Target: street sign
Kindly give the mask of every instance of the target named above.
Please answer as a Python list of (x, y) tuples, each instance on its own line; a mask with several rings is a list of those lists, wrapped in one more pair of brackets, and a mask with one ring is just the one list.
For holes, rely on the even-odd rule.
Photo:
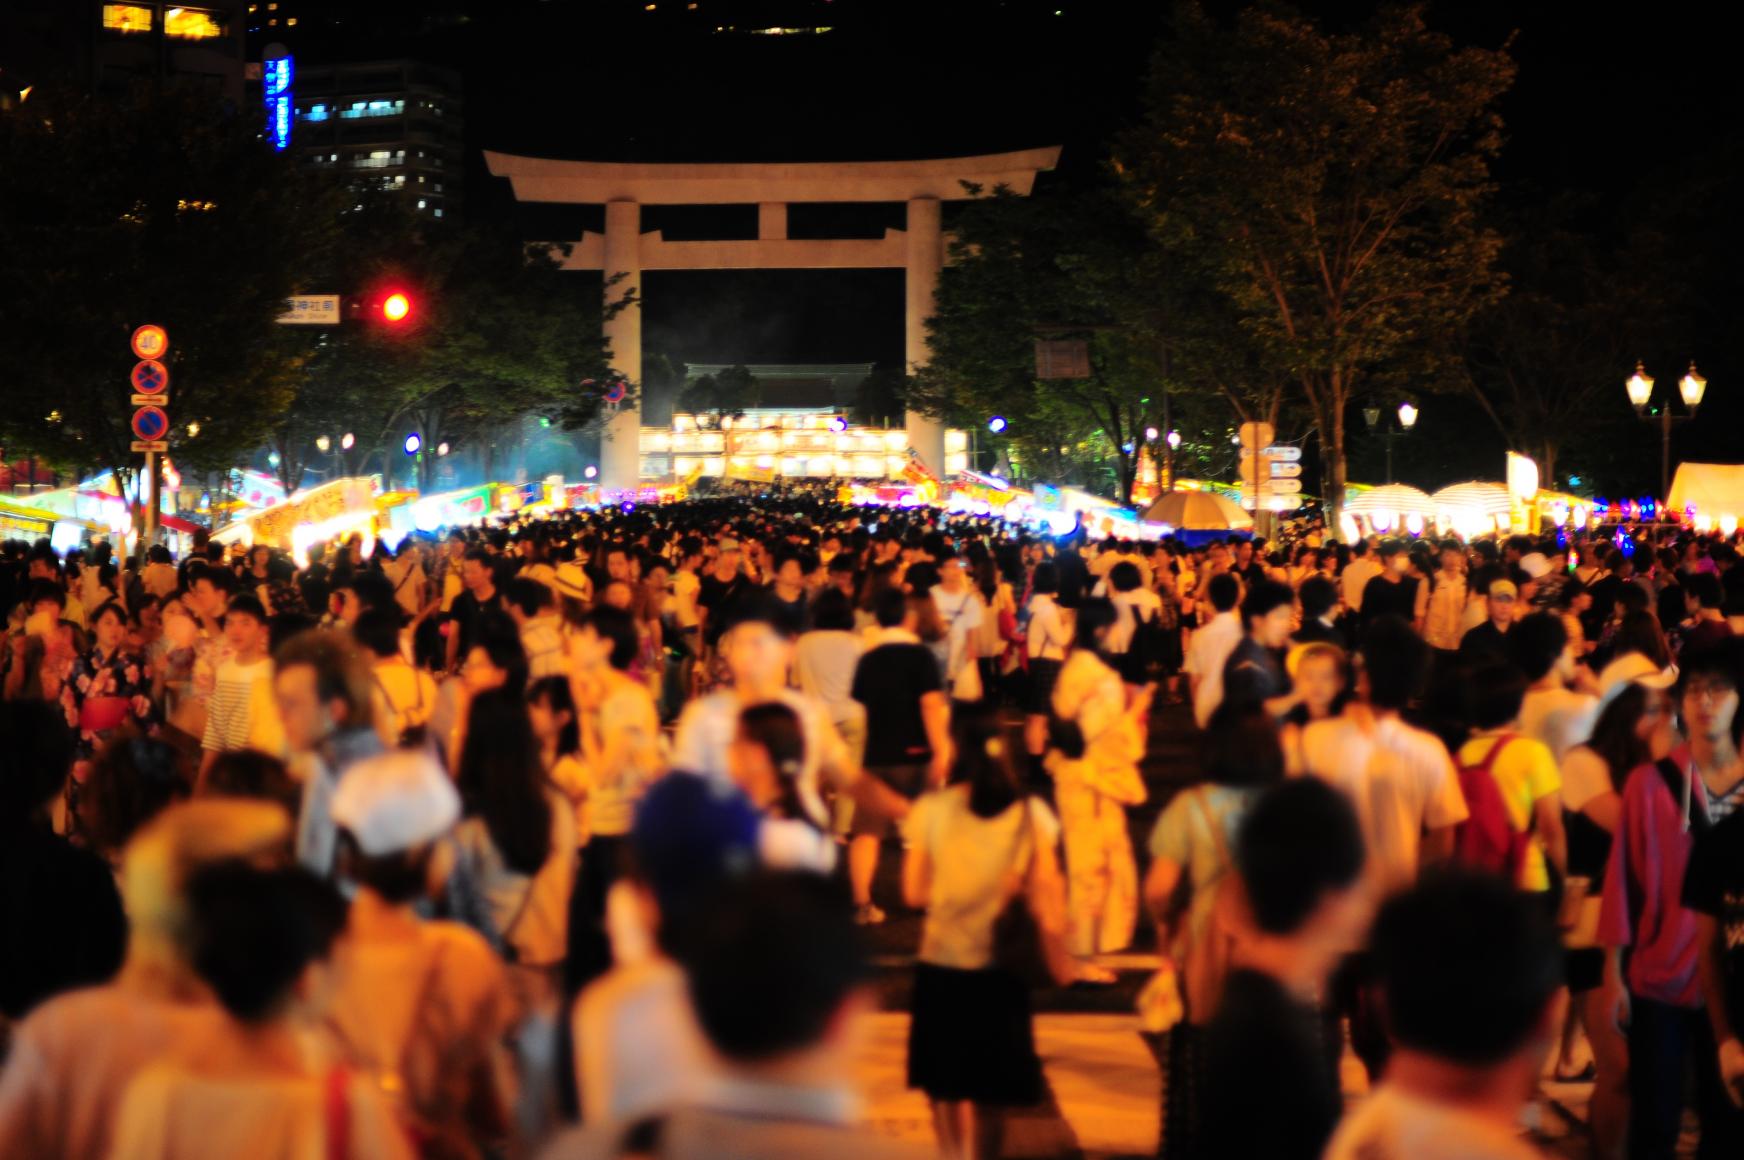
[(148, 442), (162, 441), (167, 434), (169, 427), (169, 420), (166, 413), (160, 406), (148, 405), (138, 408), (132, 419), (132, 430), (140, 440)]
[(157, 395), (166, 390), (170, 379), (169, 372), (163, 363), (155, 359), (145, 359), (136, 364), (130, 375), (130, 382), (136, 392), (148, 395)]
[(1265, 422), (1246, 422), (1241, 425), (1239, 433), (1241, 445), (1244, 449), (1251, 450), (1265, 447), (1271, 443), (1276, 433), (1273, 424)]
[(132, 334), (131, 347), (136, 357), (142, 360), (159, 360), (168, 350), (168, 340), (166, 331), (160, 326), (153, 324), (139, 326)]
[(1299, 477), (1302, 473), (1302, 464), (1295, 462), (1274, 460), (1269, 462), (1269, 472), (1272, 479)]
[(285, 311), (277, 319), (277, 323), (289, 325), (335, 325), (341, 323), (341, 296), (336, 294), (295, 295), (285, 300)]
[(1265, 482), (1268, 493), (1276, 495), (1298, 493), (1302, 491), (1302, 482), (1298, 479), (1272, 479)]
[(163, 440), (147, 441), (134, 440), (130, 444), (130, 450), (134, 452), (157, 453), (165, 453), (168, 449), (168, 442)]
[(131, 404), (137, 407), (150, 405), (167, 406), (170, 401), (168, 394), (132, 394), (130, 398)]
[(1261, 454), (1266, 457), (1274, 459), (1290, 461), (1300, 460), (1302, 453), (1302, 448), (1294, 446), (1273, 444), (1262, 448)]

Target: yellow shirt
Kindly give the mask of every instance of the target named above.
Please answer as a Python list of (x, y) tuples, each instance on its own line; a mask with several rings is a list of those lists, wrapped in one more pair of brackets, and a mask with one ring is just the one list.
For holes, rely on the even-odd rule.
[[(1528, 828), (1536, 802), (1561, 790), (1560, 776), (1554, 756), (1542, 742), (1515, 734), (1490, 768), (1516, 831)], [(1522, 872), (1521, 886), (1525, 891), (1548, 891), (1550, 883), (1541, 837), (1535, 833), (1529, 843)], [(1500, 738), (1494, 734), (1476, 736), (1466, 742), (1459, 751), (1458, 761), (1463, 767), (1480, 765)]]

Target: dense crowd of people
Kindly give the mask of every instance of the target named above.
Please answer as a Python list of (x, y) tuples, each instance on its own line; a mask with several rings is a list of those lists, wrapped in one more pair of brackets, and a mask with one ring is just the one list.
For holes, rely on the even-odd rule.
[[(45, 542), (0, 546), (0, 602), (10, 633), (0, 668), (0, 1156), (35, 1157), (897, 1156), (917, 1153), (860, 1125), (857, 1016), (879, 1000), (865, 938), (894, 909), (925, 912), (912, 972), (907, 1080), (931, 1102), (937, 1155), (998, 1157), (1008, 1111), (1045, 1098), (1031, 1014), (1037, 989), (1114, 985), (1105, 955), (1154, 944), (1160, 961), (1136, 1012), (1164, 1073), (1161, 1154), (1178, 1157), (1527, 1157), (1545, 1082), (1588, 1083), (1594, 1156), (1672, 1157), (1692, 1111), (1700, 1157), (1744, 1156), (1744, 671), (1744, 577), (1733, 541), (1670, 529), (1627, 539), (1390, 540), (1343, 545), (1062, 539), (926, 509), (857, 508), (799, 493), (540, 515), (383, 546), (352, 539), (296, 560), (265, 545), (117, 558), (107, 543), (61, 557)], [(1192, 718), (1198, 776), (1164, 786), (1145, 760), (1162, 713)], [(1340, 1063), (1349, 1051), (1368, 1075), (1368, 1094), (1346, 1106)], [(1139, 809), (1156, 818), (1141, 851), (1130, 836)]]

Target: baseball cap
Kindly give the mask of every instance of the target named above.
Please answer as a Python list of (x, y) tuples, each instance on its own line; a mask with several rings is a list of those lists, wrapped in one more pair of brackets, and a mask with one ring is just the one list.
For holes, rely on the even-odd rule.
[(1519, 562), (1522, 570), (1533, 579), (1540, 579), (1551, 571), (1552, 565), (1546, 556), (1538, 552), (1532, 552), (1522, 556)]
[(675, 912), (723, 879), (750, 870), (756, 863), (760, 816), (736, 786), (676, 770), (651, 786), (635, 813), (629, 842), (638, 864), (664, 910)]
[(718, 550), (722, 552), (729, 552), (742, 550), (740, 543), (737, 539), (730, 537), (722, 537), (718, 543)]
[(1502, 597), (1508, 600), (1515, 600), (1518, 596), (1518, 588), (1512, 581), (1504, 579), (1498, 579), (1491, 582), (1487, 591), (1489, 598)]
[(347, 770), (332, 801), (331, 812), (334, 822), (350, 832), (364, 855), (375, 857), (401, 852), (443, 836), (460, 818), (461, 804), (451, 779), (430, 754), (420, 750), (400, 750), (365, 759)]

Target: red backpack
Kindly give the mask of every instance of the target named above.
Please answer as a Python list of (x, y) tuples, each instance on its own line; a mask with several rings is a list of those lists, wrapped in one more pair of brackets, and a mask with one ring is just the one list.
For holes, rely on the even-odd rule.
[(1497, 757), (1517, 736), (1506, 733), (1497, 738), (1479, 763), (1458, 762), (1457, 773), (1468, 810), (1468, 819), (1458, 825), (1455, 835), (1454, 860), (1464, 866), (1501, 876), (1514, 883), (1519, 883), (1532, 832), (1531, 819), (1526, 830), (1516, 830), (1492, 770)]

